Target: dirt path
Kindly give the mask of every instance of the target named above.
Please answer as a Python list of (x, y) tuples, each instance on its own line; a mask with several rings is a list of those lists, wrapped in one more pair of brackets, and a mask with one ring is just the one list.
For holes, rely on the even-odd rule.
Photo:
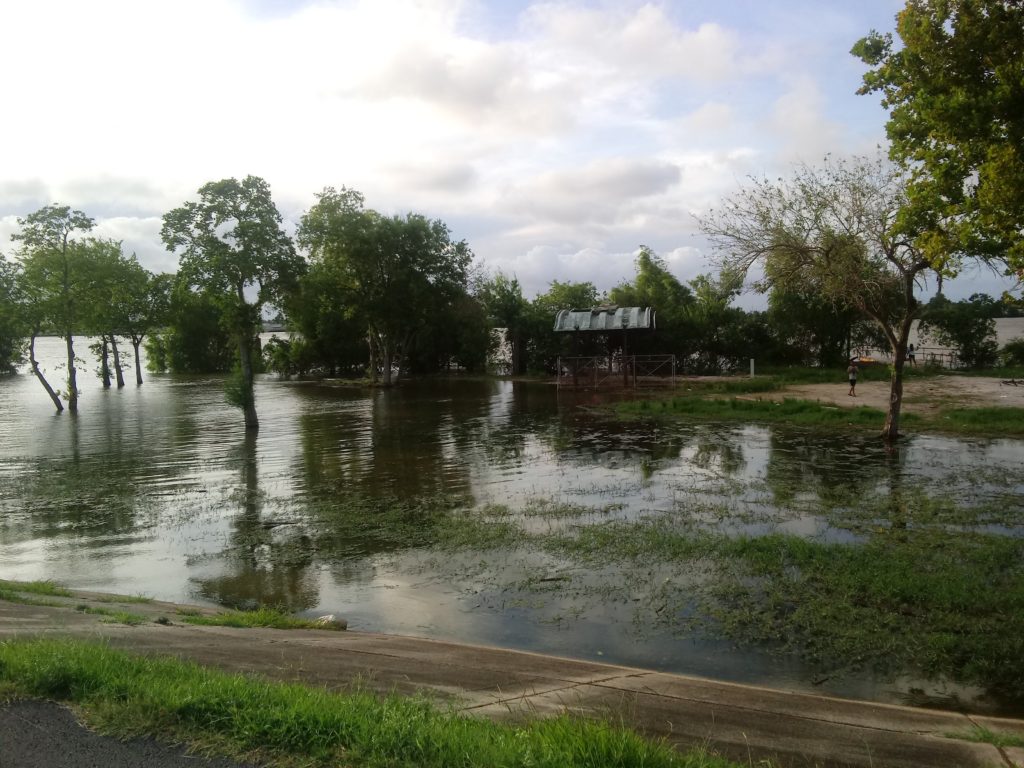
[[(913, 379), (904, 382), (904, 412), (927, 415), (949, 407), (986, 407), (991, 406), (1024, 407), (1024, 381), (1015, 387), (996, 378), (943, 375), (929, 378)], [(848, 383), (839, 380), (835, 384), (818, 384), (796, 385), (781, 391), (757, 396), (769, 399), (798, 398), (832, 404), (841, 407), (869, 406), (885, 411), (889, 406), (889, 381), (863, 381), (857, 384), (857, 397), (848, 396)]]

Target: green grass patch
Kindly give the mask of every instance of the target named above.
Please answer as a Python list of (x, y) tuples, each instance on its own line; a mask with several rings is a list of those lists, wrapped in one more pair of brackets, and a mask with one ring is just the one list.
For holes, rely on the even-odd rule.
[[(653, 417), (668, 416), (688, 418), (705, 421), (710, 421), (787, 423), (813, 427), (817, 426), (838, 427), (852, 426), (881, 429), (886, 415), (880, 410), (864, 406), (852, 408), (841, 408), (807, 400), (786, 398), (780, 402), (758, 398), (727, 398), (674, 397), (669, 399), (629, 401), (619, 404), (616, 409), (623, 414)], [(905, 414), (902, 421), (912, 423), (918, 420), (912, 415)]]
[(1024, 435), (1024, 408), (1012, 407), (982, 407), (980, 408), (956, 408), (943, 410), (933, 422), (943, 430), (973, 434), (1016, 435)]
[(1018, 735), (996, 732), (984, 727), (976, 726), (972, 730), (965, 732), (948, 732), (947, 737), (978, 743), (990, 744), (999, 748), (1014, 747), (1024, 747), (1024, 737)]
[[(601, 522), (542, 533), (519, 532), (519, 543), (561, 559), (565, 572), (608, 573), (607, 580), (584, 587), (572, 579), (544, 580), (543, 590), (575, 595), (582, 589), (607, 590), (625, 600), (642, 593), (639, 609), (648, 604), (652, 613), (636, 616), (640, 625), (660, 625), (685, 634), (698, 628), (743, 644), (760, 646), (795, 655), (825, 676), (841, 676), (855, 669), (871, 669), (883, 674), (913, 674), (983, 687), (994, 698), (1016, 708), (1024, 703), (1024, 539), (956, 529), (956, 525), (969, 519), (945, 504), (909, 494), (900, 509), (870, 503), (866, 516), (851, 523), (862, 539), (856, 543), (829, 543), (786, 534), (754, 536), (728, 535), (709, 530), (685, 515), (669, 514), (642, 520)], [(649, 583), (652, 568), (660, 574), (659, 586)], [(515, 587), (528, 592), (532, 586), (526, 582)]]
[(276, 683), (221, 672), (174, 660), (137, 657), (96, 644), (59, 640), (20, 640), (0, 644), (0, 679), (17, 694), (73, 702), (83, 709), (89, 722), (119, 737), (144, 734), (202, 745), (233, 756), (314, 765), (453, 767), (457, 768), (530, 766), (553, 768), (639, 766), (651, 767), (726, 768), (736, 765), (699, 748), (685, 754), (616, 725), (566, 716), (514, 724), (501, 724), (442, 711), (425, 700), (356, 692), (342, 695), (296, 685)]
[(210, 615), (197, 612), (179, 612), (182, 622), (196, 625), (233, 627), (238, 628), (254, 628), (259, 627), (281, 629), (332, 629), (332, 627), (319, 624), (315, 621), (292, 616), (276, 608), (268, 607), (261, 607), (252, 611), (228, 611)]
[(5, 580), (0, 580), (0, 590), (56, 597), (72, 597), (72, 592), (54, 582), (47, 580), (26, 582)]
[(126, 611), (116, 610), (83, 604), (80, 604), (74, 607), (79, 612), (91, 615), (98, 615), (104, 617), (104, 620), (110, 623), (119, 623), (132, 626), (148, 623), (150, 620), (145, 616)]
[(97, 602), (108, 603), (131, 604), (146, 604), (154, 602), (153, 598), (142, 595), (102, 595), (94, 597)]

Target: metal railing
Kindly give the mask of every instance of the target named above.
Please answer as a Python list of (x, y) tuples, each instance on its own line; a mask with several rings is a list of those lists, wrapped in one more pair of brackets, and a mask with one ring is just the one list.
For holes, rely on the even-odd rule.
[(605, 356), (559, 357), (557, 383), (559, 388), (589, 389), (612, 388), (630, 388), (674, 386), (677, 374), (675, 355), (603, 355)]

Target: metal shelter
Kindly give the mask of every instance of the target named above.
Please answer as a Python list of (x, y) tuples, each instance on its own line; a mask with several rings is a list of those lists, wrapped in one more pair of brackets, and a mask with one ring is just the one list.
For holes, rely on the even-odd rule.
[(555, 333), (591, 334), (617, 338), (621, 333), (621, 352), (611, 350), (605, 355), (560, 357), (558, 361), (558, 388), (604, 388), (618, 386), (629, 388), (675, 381), (675, 355), (628, 355), (628, 336), (630, 332), (653, 331), (655, 327), (655, 311), (649, 307), (620, 307), (616, 305), (606, 305), (587, 309), (560, 310), (556, 314), (554, 328)]

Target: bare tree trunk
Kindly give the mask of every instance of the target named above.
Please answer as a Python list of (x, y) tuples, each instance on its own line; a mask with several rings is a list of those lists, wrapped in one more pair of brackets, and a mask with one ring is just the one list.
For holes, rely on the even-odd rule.
[(123, 388), (125, 384), (122, 367), (121, 365), (119, 352), (114, 334), (110, 334), (110, 340), (113, 357), (115, 377), (118, 388)]
[(73, 336), (71, 330), (67, 328), (65, 339), (66, 339), (67, 361), (67, 378), (68, 390), (67, 395), (68, 409), (70, 413), (77, 413), (78, 407), (77, 372), (75, 366), (75, 355), (73, 345)]
[(137, 385), (143, 385), (143, 379), (141, 371), (141, 364), (139, 352), (142, 340), (141, 336), (132, 335), (131, 339), (132, 341), (134, 352), (134, 363)]
[(369, 350), (369, 370), (371, 383), (376, 384), (378, 380), (378, 350), (376, 340), (376, 334), (371, 328), (367, 333), (367, 339)]
[[(100, 360), (100, 379), (103, 383), (103, 389), (110, 389), (110, 372), (109, 349), (106, 336), (100, 336), (99, 346)], [(91, 349), (96, 350), (95, 345)]]
[(392, 386), (392, 351), (391, 344), (386, 341), (382, 345), (381, 358), (382, 356), (382, 384), (385, 386)]
[(889, 442), (897, 441), (899, 434), (899, 429), (903, 392), (902, 371), (897, 373), (895, 366), (891, 378), (889, 407), (887, 412), (882, 434), (883, 439)]
[(29, 355), (30, 365), (33, 373), (41, 384), (51, 399), (58, 413), (63, 411), (64, 407), (58, 395), (49, 384), (40, 370), (34, 354), (34, 346), (37, 334), (33, 332), (30, 338)]
[(259, 423), (255, 407), (254, 388), (254, 377), (252, 359), (252, 339), (248, 333), (240, 333), (239, 338), (239, 358), (242, 377), (243, 395), (243, 409), (245, 417), (245, 427), (247, 431), (258, 431)]

